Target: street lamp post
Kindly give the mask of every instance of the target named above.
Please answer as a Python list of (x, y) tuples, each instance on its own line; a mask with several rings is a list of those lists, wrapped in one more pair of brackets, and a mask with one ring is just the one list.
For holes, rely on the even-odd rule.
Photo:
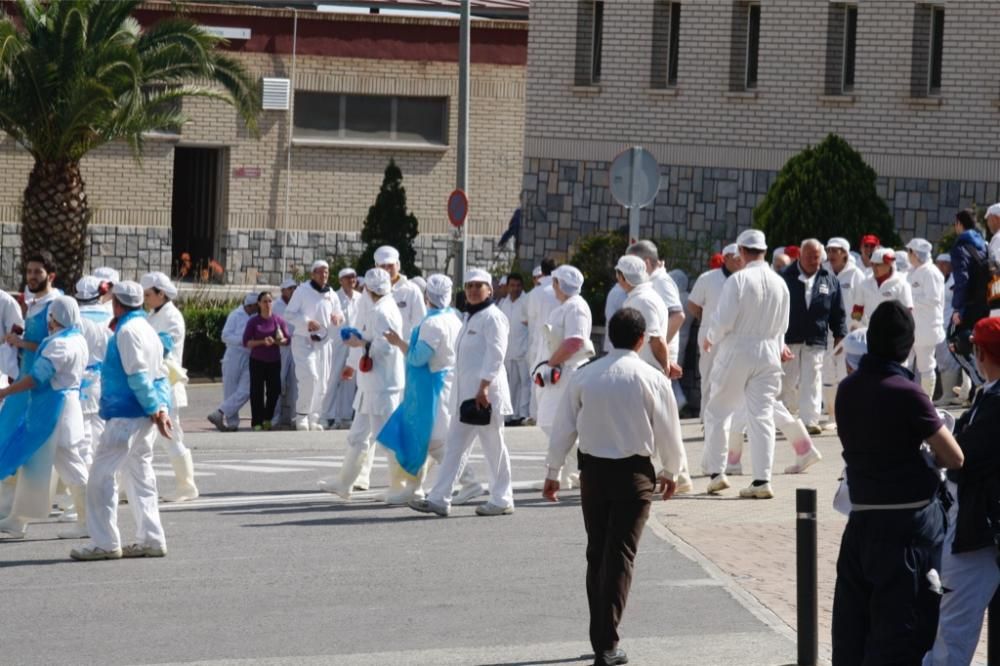
[[(471, 0), (461, 0), (459, 55), (458, 60), (459, 83), (458, 90), (458, 142), (456, 188), (468, 194), (469, 114), (470, 75)], [(456, 255), (456, 284), (463, 284), (466, 267), (469, 222), (468, 216), (459, 231), (458, 251)]]

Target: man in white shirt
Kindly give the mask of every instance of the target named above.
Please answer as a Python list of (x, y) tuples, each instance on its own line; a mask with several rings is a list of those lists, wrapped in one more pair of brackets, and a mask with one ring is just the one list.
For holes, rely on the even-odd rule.
[[(282, 393), (272, 421), (276, 425), (285, 427), (293, 425), (297, 395), (297, 382), (295, 376), (293, 356), (289, 345), (280, 345), (281, 373), (280, 377)], [(273, 313), (285, 320), (290, 334), (294, 335), (294, 326), (286, 321), (285, 311), (298, 285), (297, 281), (291, 278), (287, 278), (280, 284), (280, 297), (274, 302)]]
[(716, 493), (729, 487), (725, 472), (728, 438), (733, 416), (745, 401), (754, 478), (750, 486), (740, 491), (740, 496), (745, 498), (768, 499), (774, 497), (770, 482), (775, 442), (774, 403), (781, 384), (781, 362), (791, 356), (783, 343), (783, 336), (788, 327), (790, 298), (785, 281), (768, 267), (763, 258), (767, 248), (765, 235), (758, 230), (746, 230), (736, 239), (746, 267), (726, 280), (717, 308), (711, 319), (703, 351), (717, 350), (711, 377), (711, 397), (706, 407), (705, 424), (706, 470), (711, 477), (707, 492)]
[(374, 259), (376, 266), (389, 273), (392, 283), (392, 295), (403, 319), (403, 329), (400, 335), (404, 340), (408, 340), (411, 332), (423, 319), (427, 313), (423, 298), (423, 293), (419, 288), (400, 273), (400, 255), (396, 248), (389, 246), (381, 246), (374, 252)]
[(298, 385), (295, 425), (296, 430), (307, 430), (320, 431), (324, 429), (321, 419), (321, 413), (332, 367), (333, 348), (330, 339), (344, 320), (340, 302), (334, 291), (329, 285), (329, 264), (325, 261), (320, 260), (313, 262), (310, 281), (299, 285), (285, 311), (285, 319), (293, 328), (291, 346)]
[[(625, 308), (616, 312), (607, 325), (615, 350), (582, 368), (569, 382), (549, 443), (546, 481), (542, 496), (556, 502), (562, 463), (579, 437), (579, 464), (581, 472), (581, 501), (587, 538), (587, 593), (590, 610), (590, 641), (595, 654), (595, 664), (627, 664), (627, 657), (619, 645), (618, 625), (628, 597), (639, 540), (650, 511), (652, 497), (658, 484), (662, 487), (662, 499), (669, 499), (675, 491), (674, 474), (680, 470), (683, 453), (680, 430), (674, 428), (678, 417), (673, 393), (664, 373), (639, 358), (646, 334), (643, 316), (635, 309)], [(659, 474), (653, 462), (659, 462)]]
[[(353, 417), (353, 403), (356, 390), (356, 378), (344, 379), (342, 373), (346, 366), (350, 348), (340, 339), (340, 326), (332, 337), (333, 353), (333, 365), (330, 377), (330, 385), (324, 401), (323, 414), (332, 427), (336, 429), (348, 429)], [(340, 287), (336, 292), (344, 318), (343, 326), (353, 327), (358, 320), (358, 313), (362, 300), (362, 294), (356, 290), (357, 275), (355, 269), (348, 267), (338, 272)]]
[(530, 416), (530, 407), (532, 386), (528, 355), (529, 351), (529, 336), (526, 307), (528, 299), (523, 290), (523, 280), (520, 274), (513, 273), (506, 277), (507, 283), (507, 295), (498, 305), (502, 313), (507, 317), (510, 328), (505, 364), (511, 391), (511, 397), (514, 413), (507, 425), (519, 425)]
[(641, 240), (629, 247), (625, 252), (629, 255), (636, 256), (644, 260), (653, 290), (660, 296), (667, 308), (669, 315), (667, 324), (666, 337), (670, 352), (671, 378), (676, 379), (680, 377), (681, 373), (679, 362), (680, 351), (678, 334), (685, 319), (683, 308), (677, 286), (666, 270), (663, 263), (659, 258), (656, 245), (649, 240)]
[[(527, 295), (528, 300), (526, 304), (527, 322), (529, 333), (529, 364), (533, 368), (539, 363), (548, 358), (548, 351), (544, 342), (545, 338), (544, 328), (550, 314), (561, 305), (553, 289), (551, 274), (556, 268), (554, 260), (546, 258), (541, 263), (535, 288), (530, 291)], [(538, 387), (532, 387), (531, 416), (524, 421), (525, 425), (535, 425), (537, 420), (539, 392)]]
[(912, 368), (925, 392), (932, 400), (934, 395), (936, 362), (935, 353), (937, 345), (945, 340), (944, 320), (945, 284), (944, 277), (931, 260), (933, 247), (926, 239), (914, 238), (906, 245), (912, 269), (905, 277), (911, 288), (913, 300), (913, 313), (915, 324), (915, 339), (911, 356)]
[(904, 277), (896, 272), (895, 253), (891, 248), (879, 248), (871, 254), (871, 265), (872, 275), (865, 280), (858, 291), (858, 297), (855, 301), (851, 316), (854, 328), (867, 328), (870, 317), (881, 303), (890, 300), (898, 300), (906, 307), (913, 309), (913, 300), (911, 287)]
[(249, 401), (250, 395), (249, 368), (249, 351), (243, 344), (243, 337), (248, 321), (257, 311), (257, 292), (250, 292), (245, 297), (241, 306), (234, 308), (227, 317), (221, 336), (226, 348), (221, 364), (224, 400), (217, 409), (206, 417), (220, 432), (232, 432), (238, 430), (240, 418), (239, 411)]
[[(828, 240), (826, 246), (827, 260), (825, 268), (835, 275), (840, 285), (843, 307), (850, 323), (855, 300), (859, 297), (858, 292), (865, 277), (863, 273), (852, 260), (850, 252), (850, 243), (844, 237), (833, 237)], [(823, 403), (828, 416), (828, 427), (835, 427), (834, 406), (836, 393), (838, 385), (847, 375), (845, 355), (835, 346), (832, 331), (829, 336), (823, 363), (822, 377), (823, 385)]]
[(1000, 232), (1000, 203), (995, 203), (988, 208), (985, 219), (986, 225), (992, 236), (989, 243), (987, 256), (991, 274), (987, 297), (991, 317), (1000, 317)]
[[(743, 267), (743, 261), (739, 253), (737, 245), (733, 243), (725, 247), (722, 253), (724, 262), (722, 267), (708, 271), (699, 276), (694, 285), (688, 299), (688, 311), (700, 322), (697, 339), (699, 350), (702, 350), (709, 329), (709, 321), (716, 308), (725, 282), (728, 277)], [(714, 352), (701, 351), (699, 361), (699, 370), (701, 381), (701, 404), (700, 413), (703, 421), (705, 408), (710, 396), (710, 380)]]

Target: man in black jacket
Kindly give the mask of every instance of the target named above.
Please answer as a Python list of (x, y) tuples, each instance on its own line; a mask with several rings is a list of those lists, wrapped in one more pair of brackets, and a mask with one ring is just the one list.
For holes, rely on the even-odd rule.
[(799, 260), (785, 269), (782, 274), (790, 293), (790, 308), (789, 327), (785, 335), (785, 341), (794, 356), (784, 367), (783, 389), (781, 397), (786, 407), (793, 413), (797, 411), (809, 434), (820, 434), (819, 420), (822, 407), (822, 368), (829, 335), (832, 331), (835, 347), (846, 335), (846, 317), (838, 278), (821, 266), (822, 245), (816, 238), (802, 242)]
[(1000, 533), (998, 509), (1000, 503), (1000, 383), (1000, 318), (986, 318), (978, 321), (973, 331), (976, 363), (986, 382), (971, 408), (961, 417), (955, 428), (956, 438), (965, 456), (965, 466), (960, 470), (949, 474), (949, 491), (958, 498), (949, 513), (949, 526), (942, 559), (941, 578), (945, 593), (941, 602), (938, 632), (932, 651), (924, 664), (937, 665), (971, 664), (977, 648), (985, 611), (1000, 584), (1000, 571), (996, 538)]
[(986, 243), (976, 226), (975, 219), (969, 211), (963, 210), (956, 215), (954, 230), (957, 236), (950, 252), (953, 279), (952, 300), (952, 320), (948, 330), (949, 346), (958, 362), (970, 377), (974, 386), (979, 387), (983, 382), (967, 343), (968, 337), (977, 321), (990, 314), (986, 299), (989, 280), (988, 252)]

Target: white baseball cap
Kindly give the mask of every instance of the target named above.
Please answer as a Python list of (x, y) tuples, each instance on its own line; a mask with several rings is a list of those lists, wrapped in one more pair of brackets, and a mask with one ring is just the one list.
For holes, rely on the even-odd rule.
[(466, 271), (464, 278), (464, 284), (467, 284), (476, 282), (485, 283), (492, 286), (492, 276), (486, 270), (474, 268)]
[(723, 256), (739, 256), (739, 251), (737, 243), (731, 243), (723, 248), (722, 252)]
[(104, 267), (100, 267), (94, 270), (92, 274), (103, 282), (119, 283), (120, 279), (119, 272), (115, 269), (106, 266)]
[(249, 292), (245, 297), (243, 301), (243, 307), (248, 306), (258, 304), (259, 292)]
[(377, 266), (399, 263), (400, 256), (398, 250), (391, 246), (386, 245), (377, 248), (374, 254), (374, 261)]
[(846, 238), (840, 237), (832, 237), (827, 241), (826, 246), (827, 249), (834, 248), (838, 248), (843, 250), (849, 253), (851, 248), (849, 242)]
[(329, 269), (329, 265), (327, 261), (321, 259), (314, 261), (310, 268), (310, 272), (316, 271), (317, 269), (324, 268)]
[(754, 229), (749, 229), (742, 232), (737, 239), (737, 246), (755, 250), (766, 250), (767, 247), (765, 235), (762, 231)]
[(871, 264), (877, 264), (894, 265), (896, 257), (895, 251), (891, 248), (879, 247), (873, 253), (871, 257)]
[(949, 253), (942, 253), (937, 256), (935, 260), (937, 262), (942, 262), (951, 263), (951, 258)]
[(55, 321), (64, 328), (68, 328), (80, 324), (80, 312), (79, 307), (75, 299), (64, 295), (57, 297), (53, 300), (49, 309), (49, 317)]
[(292, 278), (287, 278), (281, 283), (280, 288), (282, 290), (290, 288), (294, 288), (298, 286), (298, 282)]
[(340, 270), (338, 274), (338, 279), (357, 275), (356, 270), (350, 267), (347, 267)]
[(985, 216), (988, 217), (995, 215), (1000, 216), (1000, 203), (995, 203), (988, 208)]
[(929, 256), (933, 248), (932, 244), (927, 240), (920, 238), (913, 238), (905, 247), (919, 255), (927, 255)]

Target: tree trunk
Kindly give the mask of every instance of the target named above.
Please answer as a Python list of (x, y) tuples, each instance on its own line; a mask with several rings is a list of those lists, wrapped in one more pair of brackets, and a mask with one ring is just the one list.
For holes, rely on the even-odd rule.
[(87, 246), (87, 227), (91, 216), (79, 162), (49, 162), (35, 161), (23, 198), (21, 235), (22, 239), (22, 276), (24, 259), (42, 250), (50, 250), (56, 262), (56, 286), (71, 294), (76, 282), (82, 276)]

